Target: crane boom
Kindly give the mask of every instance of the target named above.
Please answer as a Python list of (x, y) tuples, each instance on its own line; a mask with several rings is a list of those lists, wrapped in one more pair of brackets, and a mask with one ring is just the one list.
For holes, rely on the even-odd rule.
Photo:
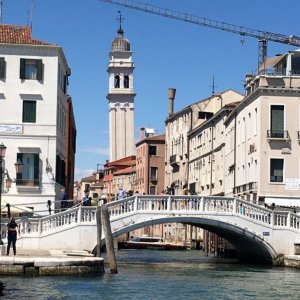
[(244, 36), (247, 36), (256, 38), (264, 45), (261, 47), (260, 60), (260, 64), (264, 61), (266, 57), (266, 42), (269, 41), (296, 46), (300, 46), (300, 38), (293, 35), (287, 36), (282, 34), (265, 31), (258, 30), (214, 20), (209, 19), (189, 14), (155, 6), (140, 2), (129, 0), (99, 0), (99, 1), (116, 5), (148, 13), (165, 17), (199, 25), (234, 33)]

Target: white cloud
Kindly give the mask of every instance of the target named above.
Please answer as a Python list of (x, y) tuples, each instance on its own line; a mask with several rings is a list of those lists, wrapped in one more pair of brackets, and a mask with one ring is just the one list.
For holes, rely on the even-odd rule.
[(105, 148), (97, 147), (90, 146), (90, 147), (81, 148), (80, 147), (79, 152), (91, 153), (92, 154), (109, 155), (109, 148)]
[(93, 175), (93, 174), (95, 171), (95, 169), (85, 169), (75, 168), (74, 175), (75, 181), (80, 181), (82, 178), (87, 177)]

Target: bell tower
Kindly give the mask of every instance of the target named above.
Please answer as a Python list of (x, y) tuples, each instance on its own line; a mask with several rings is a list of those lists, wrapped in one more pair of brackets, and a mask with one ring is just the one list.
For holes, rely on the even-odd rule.
[(109, 56), (110, 59), (108, 67), (109, 79), (109, 92), (107, 96), (109, 104), (109, 127), (110, 149), (110, 161), (114, 161), (129, 156), (134, 155), (134, 101), (135, 95), (133, 85), (133, 78), (134, 64), (132, 60), (132, 54), (129, 41), (124, 36), (124, 32), (122, 28), (122, 19), (121, 14), (119, 15), (120, 25), (118, 31), (117, 30), (118, 36), (114, 39)]

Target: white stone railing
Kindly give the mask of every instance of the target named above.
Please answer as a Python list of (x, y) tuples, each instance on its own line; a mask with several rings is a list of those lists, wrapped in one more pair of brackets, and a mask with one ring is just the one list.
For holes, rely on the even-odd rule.
[[(216, 214), (225, 214), (238, 215), (243, 218), (251, 219), (255, 222), (262, 223), (275, 228), (292, 228), (300, 231), (300, 216), (293, 213), (282, 211), (274, 211), (240, 199), (229, 197), (214, 196), (208, 197), (190, 196), (180, 195), (182, 196), (159, 195), (144, 195), (142, 196), (133, 196), (125, 199), (112, 202), (107, 204), (110, 216), (112, 222), (120, 217), (131, 214), (142, 213), (150, 213), (157, 214), (161, 213), (168, 214), (180, 213), (181, 214), (196, 215), (200, 213), (213, 215)], [(96, 207), (91, 207), (79, 206), (52, 215), (37, 219), (24, 217), (18, 220), (19, 225), (20, 235), (41, 235), (61, 230), (70, 226), (82, 224), (92, 224), (96, 225)]]
[(38, 218), (32, 218), (24, 217), (18, 220), (19, 226), (20, 236), (25, 235), (41, 235), (49, 233), (55, 231), (62, 230), (67, 227), (85, 223), (96, 223), (96, 211), (95, 207), (89, 207), (79, 206), (79, 207), (68, 209), (64, 211), (48, 216), (37, 219)]

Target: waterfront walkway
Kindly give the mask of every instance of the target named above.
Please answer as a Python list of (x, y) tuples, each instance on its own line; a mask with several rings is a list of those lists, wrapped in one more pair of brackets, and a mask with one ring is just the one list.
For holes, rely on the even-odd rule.
[(40, 275), (79, 275), (100, 274), (104, 274), (104, 263), (103, 258), (95, 257), (91, 254), (85, 251), (73, 251), (55, 250), (23, 249), (17, 249), (17, 255), (13, 255), (12, 250), (9, 256), (0, 256), (0, 275), (31, 275), (35, 276)]

